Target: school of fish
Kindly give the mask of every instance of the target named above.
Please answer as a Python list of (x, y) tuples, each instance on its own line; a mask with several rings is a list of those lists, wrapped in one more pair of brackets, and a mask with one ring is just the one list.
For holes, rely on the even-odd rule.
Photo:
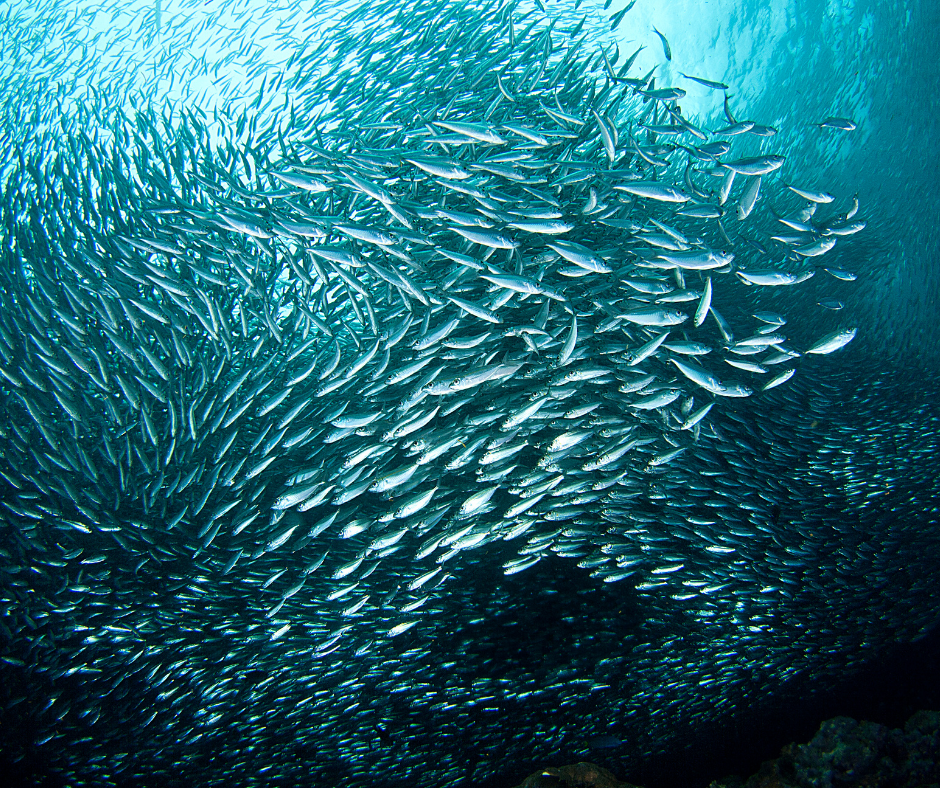
[[(843, 395), (824, 370), (865, 328), (840, 299), (857, 277), (842, 260), (864, 241), (864, 211), (852, 195), (832, 194), (774, 147), (775, 129), (737, 116), (730, 97), (719, 125), (682, 113), (683, 87), (662, 84), (610, 36), (630, 26), (628, 8), (502, 0), (316, 3), (316, 14), (275, 2), (261, 13), (279, 20), (274, 42), (284, 54), (242, 104), (223, 76), (265, 51), (248, 29), (261, 23), (248, 3), (225, 8), (235, 25), (155, 4), (129, 32), (165, 53), (149, 65), (109, 58), (99, 40), (82, 40), (82, 14), (48, 0), (4, 14), (2, 217), (0, 221), (0, 593), (5, 749), (18, 764), (39, 758), (72, 786), (185, 779), (198, 784), (454, 785), (495, 775), (500, 761), (582, 751), (589, 737), (615, 735), (632, 757), (663, 749), (676, 731), (736, 710), (744, 683), (771, 688), (806, 671), (835, 674), (864, 658), (859, 644), (912, 636), (928, 625), (897, 600), (886, 635), (847, 607), (844, 628), (811, 627), (809, 610), (859, 579), (886, 578), (905, 559), (901, 524), (882, 545), (827, 513), (876, 495), (879, 461), (862, 436), (903, 434), (912, 425), (840, 420), (831, 408)], [(166, 81), (210, 76), (220, 99), (208, 110), (195, 94), (165, 101)], [(232, 60), (213, 64), (192, 48), (197, 35), (210, 35)], [(826, 284), (810, 319), (798, 294), (810, 278)], [(688, 83), (726, 92), (728, 85), (689, 67)], [(827, 117), (818, 133), (852, 133), (854, 120)], [(806, 437), (824, 419), (833, 422), (828, 441)], [(682, 60), (657, 29), (666, 60)], [(910, 454), (912, 479), (924, 464)]]

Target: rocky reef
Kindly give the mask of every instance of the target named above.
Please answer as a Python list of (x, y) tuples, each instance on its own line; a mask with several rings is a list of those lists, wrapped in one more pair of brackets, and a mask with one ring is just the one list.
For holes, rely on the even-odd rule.
[[(838, 717), (825, 721), (808, 744), (786, 744), (778, 758), (764, 762), (757, 773), (745, 779), (735, 776), (713, 781), (708, 788), (920, 788), (940, 785), (940, 711), (919, 711), (908, 719), (903, 728), (892, 729), (877, 723)], [(635, 788), (630, 783), (618, 781), (607, 769), (588, 763), (579, 763), (569, 766), (545, 768), (528, 776), (517, 788)]]

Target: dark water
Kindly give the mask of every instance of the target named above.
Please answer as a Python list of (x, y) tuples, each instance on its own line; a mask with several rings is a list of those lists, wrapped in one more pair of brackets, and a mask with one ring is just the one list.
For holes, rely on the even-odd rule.
[[(803, 341), (832, 327), (816, 300), (836, 296), (859, 334), (776, 398), (731, 403), (715, 420), (722, 438), (703, 439), (700, 453), (681, 465), (682, 481), (720, 485), (724, 497), (766, 513), (767, 528), (740, 548), (747, 561), (727, 571), (713, 621), (624, 583), (602, 584), (573, 559), (552, 555), (517, 576), (502, 571), (516, 551), (499, 543), (470, 553), (429, 604), (420, 626), (363, 654), (351, 646), (321, 657), (298, 641), (272, 640), (255, 600), (259, 585), (278, 563), (220, 573), (225, 557), (198, 566), (169, 533), (163, 576), (96, 581), (111, 594), (66, 600), (61, 589), (71, 570), (45, 561), (61, 552), (58, 530), (27, 529), (18, 515), (0, 514), (4, 544), (0, 766), (27, 784), (225, 784), (405, 785), (512, 785), (541, 765), (591, 760), (650, 788), (703, 784), (728, 772), (748, 773), (790, 740), (808, 740), (820, 719), (843, 713), (898, 726), (912, 710), (940, 705), (938, 485), (934, 468), (940, 443), (938, 308), (940, 251), (936, 97), (940, 82), (940, 11), (928, 2), (709, 2), (639, 3), (616, 32), (623, 52), (645, 43), (634, 73), (660, 63), (659, 85), (678, 84), (680, 71), (727, 82), (734, 114), (776, 127), (771, 149), (787, 155), (787, 177), (846, 198), (857, 193), (868, 228), (835, 253), (834, 263), (859, 275), (847, 284), (819, 274), (798, 292), (770, 293), (761, 306), (786, 312)], [(180, 51), (154, 56), (151, 49), (198, 26), (165, 3), (157, 36), (154, 6), (144, 4), (95, 19), (113, 51), (128, 49), (200, 73)], [(39, 69), (22, 82), (24, 56), (5, 60), (5, 148), (20, 151), (14, 118), (33, 105), (55, 118), (53, 97)], [(53, 63), (75, 57), (74, 41), (89, 40), (83, 20), (50, 3), (46, 15), (67, 20), (30, 47)], [(252, 62), (269, 45), (258, 30), (263, 14), (240, 3), (228, 10), (236, 38), (216, 33), (208, 61), (257, 36)], [(121, 58), (76, 76), (71, 91), (93, 105), (85, 86), (148, 76), (146, 58), (131, 69)], [(714, 93), (690, 88), (685, 106), (709, 128), (724, 122)], [(128, 663), (119, 629), (102, 627), (147, 626), (149, 652)], [(195, 80), (181, 91), (192, 104), (236, 106), (234, 87), (204, 94)], [(293, 617), (314, 629), (331, 608), (301, 593)], [(260, 75), (273, 82), (286, 58), (270, 52), (272, 66), (253, 72), (242, 94), (253, 98)], [(652, 496), (635, 505), (652, 523), (670, 516), (668, 501)], [(111, 548), (108, 565), (133, 573), (139, 547)], [(48, 625), (48, 609), (77, 604), (79, 613), (65, 625)], [(855, 132), (817, 128), (830, 115), (854, 119)], [(6, 265), (13, 266), (14, 221), (3, 228)], [(181, 89), (166, 82), (148, 94), (155, 106)], [(671, 42), (672, 60), (665, 63), (653, 25)], [(747, 524), (749, 508), (727, 514), (729, 526)], [(306, 8), (279, 9), (289, 28)], [(24, 412), (7, 385), (3, 407)], [(31, 208), (52, 215), (54, 193)], [(132, 676), (117, 695), (111, 690), (123, 670)], [(782, 582), (795, 592), (765, 601)], [(374, 576), (393, 576), (400, 566), (391, 561)], [(192, 596), (192, 584), (213, 590), (212, 597)], [(4, 501), (19, 500), (8, 485)]]

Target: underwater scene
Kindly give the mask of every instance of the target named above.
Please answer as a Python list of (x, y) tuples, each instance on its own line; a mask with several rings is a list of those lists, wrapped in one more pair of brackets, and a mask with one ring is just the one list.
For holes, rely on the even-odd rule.
[[(9, 783), (60, 786), (512, 786), (540, 767), (590, 761), (649, 788), (705, 785), (768, 747), (767, 758), (792, 739), (782, 721), (817, 714), (816, 698), (845, 685), (886, 699), (878, 685), (940, 670), (940, 495), (938, 96), (940, 8), (924, 0), (359, 0), (133, 0), (0, 2), (0, 766)], [(921, 709), (940, 695), (891, 684)]]

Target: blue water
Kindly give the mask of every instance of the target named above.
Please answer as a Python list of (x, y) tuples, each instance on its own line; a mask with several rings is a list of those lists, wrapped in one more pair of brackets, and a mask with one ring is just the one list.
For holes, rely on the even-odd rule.
[[(826, 2), (815, 0), (764, 3), (727, 0), (638, 4), (630, 13), (639, 30), (621, 29), (621, 38), (648, 45), (650, 65), (662, 58), (652, 25), (668, 36), (674, 52), (672, 69), (726, 82), (738, 117), (752, 117), (780, 129), (773, 146), (786, 152), (790, 163), (841, 193), (858, 193), (869, 222), (865, 251), (856, 262), (865, 272), (867, 282), (850, 297), (849, 306), (865, 319), (856, 350), (876, 364), (888, 358), (904, 368), (937, 370), (938, 238), (935, 219), (940, 213), (936, 184), (940, 169), (936, 148), (938, 121), (935, 101), (940, 84), (938, 7), (927, 2), (884, 3), (873, 0)], [(811, 125), (831, 115), (856, 119), (859, 129), (853, 133), (819, 130)], [(713, 91), (698, 88), (705, 117), (717, 117), (721, 109)], [(694, 99), (696, 87), (682, 82)]]

